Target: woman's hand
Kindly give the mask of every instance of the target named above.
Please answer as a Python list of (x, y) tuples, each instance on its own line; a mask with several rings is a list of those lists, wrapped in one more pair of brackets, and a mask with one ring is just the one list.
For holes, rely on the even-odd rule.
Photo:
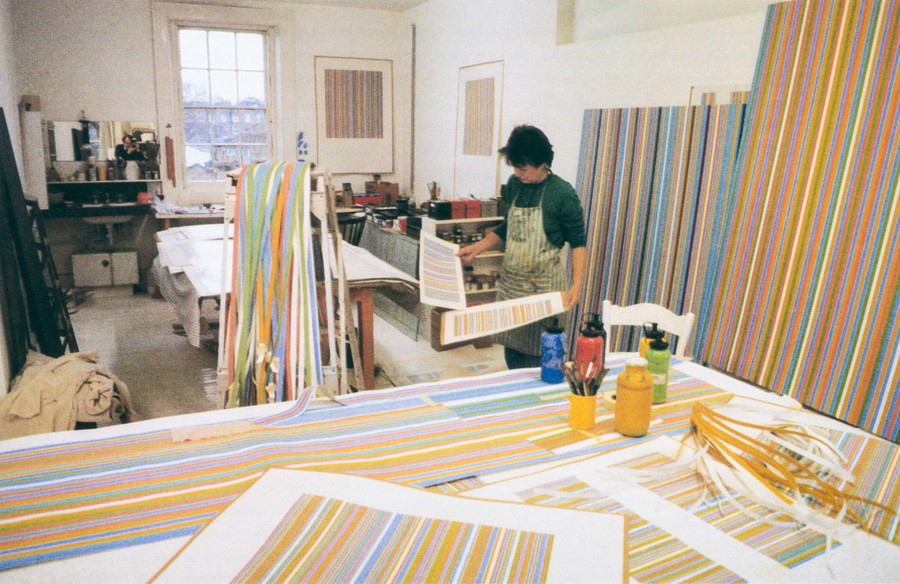
[(481, 240), (476, 243), (460, 248), (456, 255), (464, 263), (468, 264), (478, 255), (482, 253), (498, 246), (503, 241), (495, 233), (491, 232)]
[(471, 263), (476, 256), (482, 251), (477, 249), (477, 245), (473, 244), (465, 247), (461, 247), (457, 255), (464, 264)]
[(580, 286), (573, 286), (573, 287), (564, 292), (563, 295), (564, 305), (566, 310), (569, 310), (573, 308), (575, 304), (577, 304), (579, 298)]

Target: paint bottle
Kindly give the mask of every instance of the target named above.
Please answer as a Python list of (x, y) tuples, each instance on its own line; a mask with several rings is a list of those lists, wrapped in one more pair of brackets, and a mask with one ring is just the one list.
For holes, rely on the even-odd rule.
[(651, 341), (657, 339), (662, 339), (664, 334), (663, 332), (658, 329), (657, 323), (644, 323), (643, 328), (644, 334), (639, 343), (639, 356), (645, 358), (646, 358), (646, 352)]
[(606, 333), (599, 313), (593, 313), (585, 323), (576, 342), (576, 354), (575, 359), (576, 371), (583, 380), (590, 370), (592, 375), (602, 370), (605, 366)]
[(541, 380), (547, 383), (559, 383), (563, 381), (564, 377), (562, 370), (562, 366), (565, 360), (565, 354), (566, 336), (563, 329), (559, 324), (558, 319), (554, 319), (552, 325), (541, 335)]
[(654, 339), (649, 343), (649, 347), (646, 353), (646, 359), (648, 363), (648, 370), (653, 380), (653, 395), (652, 404), (661, 404), (665, 402), (667, 397), (668, 377), (671, 356), (668, 343), (664, 340), (660, 339)]
[(632, 357), (625, 360), (625, 369), (617, 376), (616, 402), (614, 420), (614, 426), (616, 431), (626, 436), (637, 437), (645, 435), (649, 429), (651, 414), (653, 380), (647, 369), (647, 360), (639, 357)]

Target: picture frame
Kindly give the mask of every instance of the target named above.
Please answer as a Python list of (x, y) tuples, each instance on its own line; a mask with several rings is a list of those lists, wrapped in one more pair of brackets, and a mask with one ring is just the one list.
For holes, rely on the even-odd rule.
[(316, 117), (317, 121), (317, 166), (334, 174), (390, 173), (394, 172), (393, 149), (393, 107), (392, 60), (315, 56)]
[(454, 193), (461, 197), (473, 196), (479, 199), (487, 199), (498, 195), (500, 184), (499, 171), (500, 161), (497, 151), (501, 146), (500, 138), (504, 61), (492, 61), (459, 68), (454, 179)]

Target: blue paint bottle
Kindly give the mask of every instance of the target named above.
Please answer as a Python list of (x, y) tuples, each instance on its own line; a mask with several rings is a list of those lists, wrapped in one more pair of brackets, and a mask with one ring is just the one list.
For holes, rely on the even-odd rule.
[(541, 380), (548, 383), (559, 383), (563, 381), (564, 377), (562, 370), (562, 366), (565, 360), (565, 351), (566, 337), (563, 329), (559, 325), (558, 319), (554, 319), (553, 324), (541, 335), (541, 354), (542, 358), (541, 365)]

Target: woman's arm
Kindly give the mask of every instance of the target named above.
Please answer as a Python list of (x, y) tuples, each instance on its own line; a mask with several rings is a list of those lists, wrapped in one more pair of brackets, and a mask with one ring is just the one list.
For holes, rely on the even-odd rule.
[(583, 282), (586, 265), (586, 252), (584, 246), (571, 249), (571, 253), (570, 257), (572, 270), (572, 286), (564, 293), (564, 304), (566, 309), (569, 310), (577, 303)]
[(502, 239), (498, 235), (492, 231), (486, 235), (483, 239), (473, 244), (461, 248), (457, 254), (463, 263), (470, 263), (477, 255), (494, 248), (498, 246), (502, 243)]

